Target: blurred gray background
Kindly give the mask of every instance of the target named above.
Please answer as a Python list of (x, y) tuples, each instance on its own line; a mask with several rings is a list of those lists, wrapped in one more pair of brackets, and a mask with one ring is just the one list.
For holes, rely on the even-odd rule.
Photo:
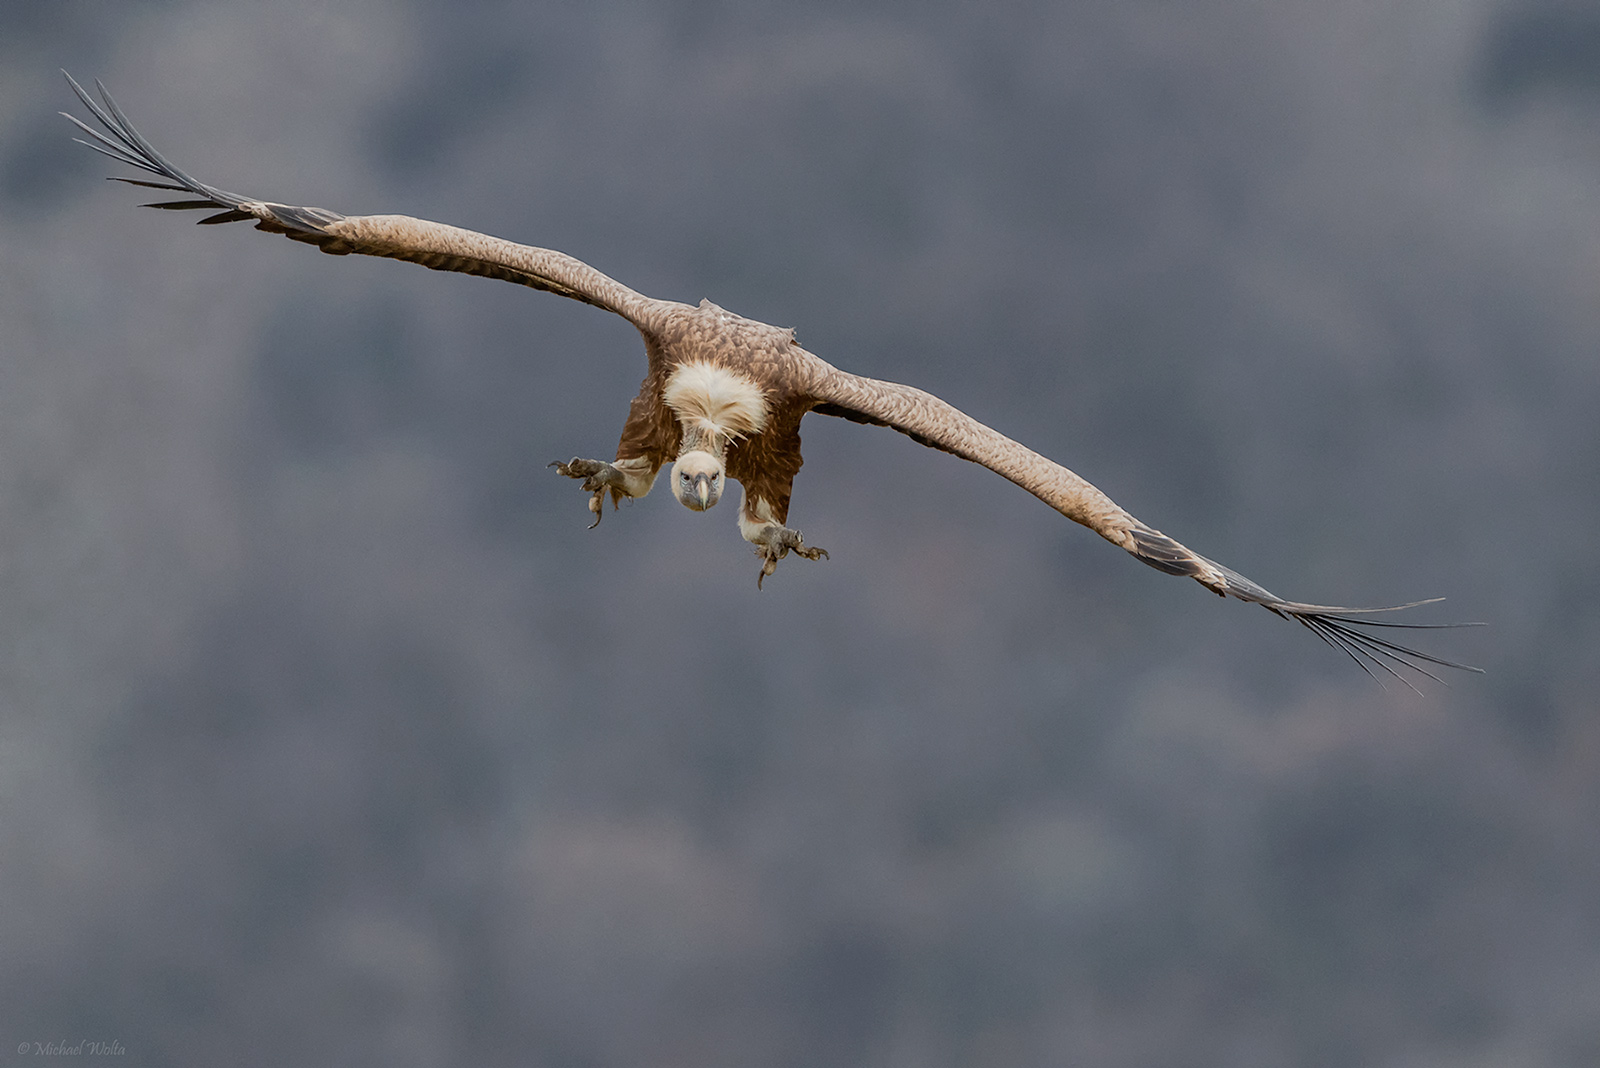
[[(1600, 1063), (1600, 58), (1600, 5), (1491, 0), (886, 3), (8, 0), (0, 30), (0, 1062), (36, 1041), (118, 1041), (129, 1063), (618, 1066), (1579, 1066)], [(807, 348), (852, 371), (919, 384), (1084, 474), (1142, 518), (1289, 597), (1359, 605), (1449, 595), (1419, 618), (1492, 624), (1420, 640), (1489, 670), (1416, 695), (1375, 683), (1303, 630), (1141, 566), (998, 477), (885, 431), (813, 417), (791, 519), (831, 560), (785, 562), (763, 593), (730, 507), (695, 516), (661, 490), (588, 531), (583, 492), (544, 468), (554, 458), (609, 455), (645, 363), (633, 328), (592, 308), (501, 283), (315, 251), (241, 226), (198, 229), (102, 177), (122, 171), (70, 141), (61, 68), (106, 81), (139, 127), (181, 166), (224, 189), (355, 213), (403, 211), (573, 253), (639, 290), (797, 328)]]

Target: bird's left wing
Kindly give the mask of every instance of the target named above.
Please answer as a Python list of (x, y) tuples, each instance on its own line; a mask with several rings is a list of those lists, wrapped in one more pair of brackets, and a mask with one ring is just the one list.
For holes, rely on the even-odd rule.
[(617, 313), (645, 331), (656, 326), (667, 303), (647, 298), (571, 256), (556, 251), (523, 245), (464, 229), (402, 215), (348, 216), (321, 208), (286, 205), (249, 198), (201, 183), (168, 161), (135, 129), (98, 80), (98, 102), (63, 70), (69, 84), (104, 132), (69, 114), (61, 113), (92, 139), (78, 141), (115, 160), (155, 176), (158, 180), (115, 178), (128, 184), (188, 194), (186, 198), (144, 205), (172, 210), (212, 210), (200, 224), (255, 220), (257, 228), (318, 246), (329, 254), (361, 254), (410, 261), (434, 269), (498, 278), (574, 299)]
[(1191, 577), (1215, 593), (1258, 604), (1280, 616), (1301, 623), (1331, 645), (1349, 654), (1370, 675), (1376, 667), (1410, 686), (1411, 681), (1395, 669), (1403, 668), (1440, 681), (1425, 665), (1438, 665), (1472, 671), (1482, 670), (1419, 651), (1362, 628), (1434, 629), (1476, 624), (1419, 624), (1369, 618), (1433, 602), (1421, 601), (1391, 607), (1354, 609), (1295, 602), (1280, 598), (1253, 581), (1201, 555), (1135, 518), (1088, 481), (920, 389), (848, 374), (819, 361), (809, 388), (817, 413), (893, 428), (923, 444), (983, 465), (1019, 485), (1068, 518), (1086, 526), (1146, 564), (1168, 574)]

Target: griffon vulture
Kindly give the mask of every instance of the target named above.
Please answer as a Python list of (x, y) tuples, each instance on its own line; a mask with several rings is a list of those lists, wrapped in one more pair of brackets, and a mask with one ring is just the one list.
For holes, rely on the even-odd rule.
[(230, 193), (199, 182), (170, 163), (137, 132), (100, 83), (98, 103), (68, 75), (66, 80), (104, 132), (64, 113), (90, 140), (81, 143), (158, 180), (116, 178), (130, 184), (177, 192), (184, 197), (145, 206), (213, 211), (200, 224), (254, 220), (256, 228), (318, 246), (324, 253), (372, 255), (510, 281), (588, 303), (627, 319), (643, 337), (649, 367), (611, 460), (577, 458), (552, 464), (562, 476), (581, 480), (597, 525), (604, 500), (643, 497), (669, 461), (671, 492), (686, 507), (701, 512), (719, 503), (729, 477), (742, 485), (737, 526), (761, 560), (758, 586), (790, 552), (813, 561), (828, 555), (787, 525), (792, 482), (802, 464), (799, 425), (808, 412), (892, 428), (923, 444), (983, 465), (1022, 487), (1054, 509), (1164, 573), (1193, 578), (1214, 593), (1257, 604), (1300, 623), (1375, 676), (1378, 670), (1412, 685), (1397, 669), (1407, 669), (1438, 680), (1425, 664), (1477, 670), (1407, 647), (1366, 628), (1419, 628), (1436, 626), (1367, 618), (1429, 602), (1375, 609), (1336, 608), (1286, 600), (1136, 519), (1085, 479), (921, 390), (843, 372), (799, 346), (793, 332), (743, 318), (704, 300), (698, 307), (644, 296), (568, 255), (404, 215), (349, 216), (320, 208), (285, 205)]

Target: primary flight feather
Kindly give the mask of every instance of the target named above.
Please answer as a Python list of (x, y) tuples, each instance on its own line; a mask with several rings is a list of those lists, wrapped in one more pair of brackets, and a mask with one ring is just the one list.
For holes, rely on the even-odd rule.
[(801, 467), (799, 423), (810, 412), (896, 429), (923, 444), (986, 466), (1159, 571), (1193, 578), (1217, 594), (1251, 602), (1303, 625), (1375, 677), (1378, 670), (1412, 686), (1400, 668), (1438, 680), (1427, 665), (1479, 670), (1410, 648), (1367, 628), (1429, 629), (1459, 624), (1418, 624), (1370, 618), (1431, 601), (1374, 609), (1337, 608), (1285, 600), (1136, 519), (1086, 480), (921, 390), (843, 372), (800, 347), (792, 331), (742, 318), (704, 300), (698, 307), (646, 297), (568, 255), (404, 215), (353, 216), (244, 197), (201, 183), (167, 161), (132, 125), (100, 83), (98, 102), (67, 74), (67, 81), (102, 129), (65, 114), (90, 139), (81, 143), (158, 179), (115, 179), (181, 195), (145, 206), (175, 210), (209, 210), (202, 224), (255, 220), (256, 228), (315, 245), (328, 253), (378, 256), (511, 281), (588, 303), (624, 317), (641, 332), (647, 353), (648, 371), (628, 414), (614, 461), (575, 459), (552, 464), (561, 474), (581, 480), (597, 524), (604, 500), (643, 497), (670, 461), (672, 494), (697, 512), (716, 505), (729, 477), (741, 483), (738, 527), (762, 561), (757, 585), (791, 552), (813, 561), (828, 555), (786, 525), (793, 479)]

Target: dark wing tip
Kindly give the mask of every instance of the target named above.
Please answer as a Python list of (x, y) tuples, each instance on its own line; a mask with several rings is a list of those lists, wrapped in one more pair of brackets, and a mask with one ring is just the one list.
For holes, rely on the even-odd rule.
[[(247, 212), (230, 208), (198, 220), (196, 225), (210, 225), (249, 220), (256, 217)], [(216, 206), (208, 204), (201, 206), (212, 207)]]
[(1238, 573), (1197, 554), (1170, 537), (1140, 524), (1130, 530), (1135, 558), (1164, 573), (1195, 578), (1213, 592), (1263, 606), (1279, 616), (1297, 621), (1331, 646), (1349, 655), (1362, 669), (1381, 683), (1385, 673), (1414, 690), (1418, 688), (1400, 671), (1405, 670), (1447, 685), (1429, 665), (1483, 674), (1482, 668), (1442, 658), (1400, 643), (1362, 628), (1380, 628), (1414, 630), (1454, 629), (1485, 625), (1479, 622), (1424, 623), (1366, 617), (1408, 610), (1444, 600), (1431, 598), (1393, 606), (1358, 608), (1308, 604), (1286, 600)]
[[(1447, 682), (1424, 665), (1433, 665), (1482, 674), (1485, 669), (1439, 657), (1359, 629), (1360, 627), (1383, 626), (1413, 629), (1436, 629), (1484, 625), (1479, 623), (1418, 624), (1375, 621), (1337, 614), (1287, 612), (1274, 608), (1280, 614), (1285, 614), (1311, 630), (1331, 646), (1342, 650), (1381, 684), (1382, 680), (1371, 668), (1376, 667), (1416, 692), (1422, 692), (1397, 668), (1404, 668), (1446, 686)], [(1388, 611), (1393, 609), (1371, 609), (1366, 611)]]
[(1266, 598), (1251, 596), (1239, 598), (1259, 604), (1278, 615), (1295, 620), (1316, 634), (1331, 646), (1344, 652), (1372, 676), (1382, 682), (1374, 667), (1420, 693), (1415, 685), (1397, 669), (1404, 669), (1447, 686), (1446, 681), (1429, 669), (1428, 665), (1484, 674), (1484, 669), (1431, 654), (1370, 631), (1366, 628), (1396, 630), (1436, 630), (1483, 626), (1481, 622), (1430, 623), (1366, 618), (1372, 615), (1406, 610), (1439, 602), (1444, 598), (1432, 598), (1400, 605), (1371, 608), (1342, 608), (1290, 602), (1270, 595)]
[(94, 82), (100, 94), (99, 102), (63, 69), (69, 85), (102, 129), (98, 130), (67, 112), (60, 113), (93, 140), (73, 139), (125, 165), (147, 172), (162, 180), (120, 177), (110, 179), (132, 185), (191, 194), (195, 197), (153, 202), (142, 206), (172, 210), (209, 210), (214, 213), (199, 220), (200, 226), (255, 219), (265, 229), (322, 245), (337, 244), (325, 231), (325, 227), (346, 217), (324, 209), (262, 203), (201, 183), (172, 164), (135, 129), (101, 82)]
[(157, 151), (130, 122), (102, 83), (97, 79), (94, 84), (99, 94), (98, 101), (66, 71), (61, 72), (75, 94), (101, 128), (96, 129), (77, 117), (65, 112), (60, 113), (93, 140), (73, 139), (119, 162), (162, 178), (162, 182), (125, 178), (115, 179), (133, 184), (189, 192), (203, 199), (187, 202), (169, 202), (160, 206), (175, 207), (182, 203), (195, 208), (220, 208), (235, 211), (247, 203), (247, 198), (201, 183), (178, 168)]
[(1396, 669), (1405, 669), (1445, 685), (1449, 685), (1425, 665), (1431, 665), (1482, 674), (1482, 668), (1450, 660), (1404, 645), (1363, 628), (1383, 628), (1393, 630), (1432, 630), (1484, 626), (1481, 622), (1426, 623), (1366, 617), (1403, 611), (1441, 602), (1442, 596), (1392, 606), (1356, 608), (1307, 604), (1278, 597), (1252, 581), (1220, 565), (1215, 565), (1226, 581), (1226, 594), (1264, 607), (1278, 615), (1292, 619), (1311, 630), (1330, 645), (1346, 653), (1369, 674), (1381, 681), (1373, 666), (1415, 690), (1413, 683)]

